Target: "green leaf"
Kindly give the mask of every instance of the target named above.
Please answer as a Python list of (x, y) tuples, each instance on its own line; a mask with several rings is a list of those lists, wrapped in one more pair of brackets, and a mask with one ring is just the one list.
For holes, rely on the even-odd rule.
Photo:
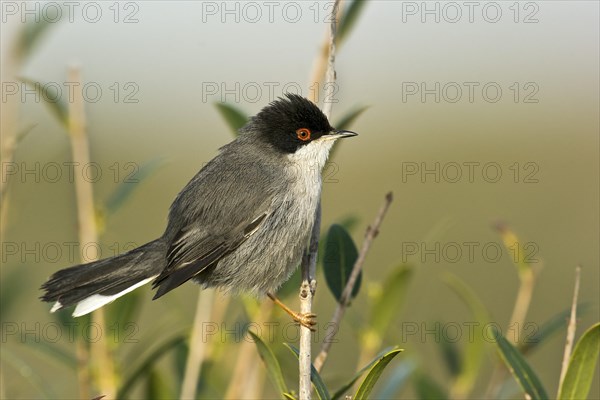
[[(45, 353), (50, 356), (55, 360), (59, 361), (70, 368), (75, 369), (77, 368), (77, 360), (75, 356), (58, 345), (38, 338), (25, 335), (27, 345), (37, 354)], [(63, 327), (57, 327), (60, 333), (64, 333)]]
[(585, 332), (579, 340), (576, 345), (572, 355), (571, 355), (568, 367), (564, 380), (559, 390), (558, 398), (562, 400), (579, 399), (583, 399), (587, 398), (592, 382), (595, 376), (595, 371), (600, 351), (600, 323), (596, 323)]
[(187, 342), (183, 341), (176, 346), (174, 350), (173, 364), (173, 368), (175, 372), (175, 376), (177, 377), (176, 382), (182, 382), (184, 377), (187, 359), (189, 354), (189, 348)]
[(15, 374), (25, 379), (29, 383), (30, 387), (34, 388), (40, 392), (44, 398), (51, 399), (59, 398), (57, 394), (52, 389), (53, 385), (50, 384), (42, 379), (37, 372), (39, 370), (37, 366), (33, 366), (24, 361), (18, 354), (12, 352), (10, 346), (2, 346), (2, 351), (0, 351), (0, 359), (3, 365), (3, 372), (5, 372), (4, 365), (10, 365), (15, 370)]
[(251, 331), (247, 331), (253, 339), (257, 347), (258, 352), (266, 367), (271, 380), (281, 394), (286, 394), (288, 390), (285, 383), (280, 365), (272, 350), (262, 341), (258, 335)]
[[(330, 227), (327, 236), (325, 246), (323, 262), (324, 266), (324, 272), (327, 284), (337, 301), (341, 301), (342, 294), (353, 268), (354, 264), (358, 257), (358, 251), (352, 239), (346, 230), (340, 225), (335, 224)], [(358, 294), (360, 288), (362, 277), (362, 272), (357, 279), (351, 294), (352, 299)]]
[(165, 342), (154, 350), (139, 362), (137, 366), (131, 368), (131, 372), (128, 377), (124, 380), (115, 397), (120, 399), (122, 398), (126, 398), (133, 387), (139, 379), (150, 374), (156, 362), (165, 354), (186, 340), (186, 336), (179, 335)]
[(348, 389), (349, 390), (362, 375), (366, 371), (372, 367), (381, 357), (393, 349), (394, 348), (390, 347), (385, 349), (379, 354), (370, 362), (353, 376), (353, 378), (345, 384), (332, 395), (332, 400), (340, 399)]
[(174, 395), (171, 391), (167, 383), (160, 372), (158, 372), (156, 368), (153, 368), (148, 375), (146, 382), (146, 388), (145, 399), (170, 399), (174, 398)]
[[(547, 339), (556, 333), (562, 328), (567, 326), (570, 314), (571, 314), (571, 309), (569, 308), (557, 314), (541, 325), (538, 330), (537, 325), (535, 325), (536, 331), (526, 337), (525, 340), (521, 341), (519, 345), (519, 349), (522, 354), (527, 354), (535, 349)], [(590, 303), (577, 304), (577, 311), (579, 315), (583, 315), (589, 308)]]
[(131, 165), (136, 169), (127, 172), (130, 173), (125, 177), (108, 198), (105, 203), (105, 208), (108, 215), (114, 214), (126, 201), (137, 187), (146, 179), (154, 173), (162, 164), (163, 160), (159, 158), (156, 158), (138, 167), (135, 163)]
[[(331, 398), (329, 393), (321, 377), (317, 371), (311, 363), (311, 380), (314, 387), (318, 396), (322, 400), (330, 400)], [(292, 352), (299, 360), (299, 350), (294, 346), (290, 344), (284, 343), (285, 346), (292, 351)]]
[(533, 243), (525, 243), (521, 242), (515, 233), (508, 227), (501, 223), (497, 223), (496, 228), (500, 235), (511, 259), (517, 269), (521, 282), (533, 279), (533, 271), (532, 266), (536, 264), (538, 261), (536, 257), (537, 247), (531, 247), (534, 246), (538, 246)]
[(363, 106), (351, 110), (343, 115), (334, 125), (338, 130), (348, 129), (361, 114), (369, 108), (368, 106)]
[(422, 373), (419, 373), (414, 381), (415, 390), (419, 399), (427, 400), (440, 399), (444, 400), (448, 398), (448, 397), (443, 388), (432, 379), (428, 376)]
[(246, 124), (249, 119), (247, 115), (240, 110), (235, 107), (225, 103), (214, 103), (217, 109), (227, 124), (231, 129), (234, 135), (238, 134), (240, 128), (242, 128)]
[(462, 369), (462, 358), (458, 348), (455, 342), (449, 340), (447, 333), (447, 329), (442, 328), (448, 326), (443, 323), (437, 323), (436, 325), (438, 329), (438, 335), (441, 339), (439, 344), (440, 350), (446, 366), (451, 377), (455, 378), (459, 376)]
[(414, 270), (412, 266), (408, 264), (401, 264), (393, 268), (392, 272), (387, 276), (384, 282), (383, 287), (373, 303), (371, 310), (371, 317), (369, 325), (371, 331), (382, 337), (394, 318), (402, 308), (406, 295)]
[(46, 84), (26, 78), (21, 77), (20, 80), (35, 90), (45, 102), (51, 111), (63, 126), (65, 129), (68, 128), (68, 109), (66, 104), (61, 99), (60, 93), (57, 92), (56, 84)]
[(411, 376), (416, 368), (416, 363), (410, 360), (407, 360), (393, 368), (387, 381), (383, 383), (381, 389), (374, 398), (386, 399), (393, 398), (398, 398), (398, 393)]
[(297, 400), (292, 394), (288, 393), (284, 393), (283, 395), (285, 399), (290, 400)]
[(360, 221), (360, 219), (357, 215), (351, 214), (352, 215), (348, 215), (340, 220), (339, 225), (343, 226), (347, 231), (352, 231), (357, 226)]
[(377, 361), (371, 368), (368, 374), (359, 387), (354, 399), (355, 400), (368, 399), (372, 390), (375, 385), (388, 364), (398, 354), (404, 350), (396, 348), (388, 352), (381, 357)]
[(458, 374), (451, 390), (454, 397), (462, 398), (468, 396), (480, 374), (481, 368), (485, 355), (486, 346), (482, 329), (487, 325), (490, 320), (489, 314), (486, 308), (473, 290), (463, 281), (455, 275), (448, 273), (444, 276), (444, 281), (466, 305), (475, 319), (475, 323), (469, 331), (469, 339), (465, 345), (464, 354), (460, 368), (460, 373)]
[[(24, 26), (21, 32), (16, 50), (17, 57), (22, 58), (26, 58), (31, 54), (33, 49), (37, 46), (48, 31), (50, 27), (55, 26), (65, 18), (60, 18), (56, 21), (54, 15), (41, 15), (45, 7), (40, 7), (38, 12), (35, 18), (28, 19), (28, 21)], [(64, 14), (65, 10), (61, 7), (59, 7), (60, 12)]]
[(342, 42), (347, 36), (351, 31), (357, 20), (363, 10), (363, 7), (367, 4), (367, 0), (353, 0), (348, 6), (341, 16), (339, 23), (337, 34), (338, 42)]
[(535, 373), (517, 349), (507, 340), (502, 335), (495, 327), (492, 327), (496, 341), (496, 345), (502, 359), (525, 393), (533, 400), (540, 399), (548, 399), (546, 392)]

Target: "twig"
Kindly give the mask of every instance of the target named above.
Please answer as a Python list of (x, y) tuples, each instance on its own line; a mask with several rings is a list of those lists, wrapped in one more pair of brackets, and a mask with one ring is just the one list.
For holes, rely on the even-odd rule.
[[(301, 264), (302, 280), (300, 291), (300, 312), (303, 314), (312, 314), (312, 302), (316, 288), (316, 269), (318, 245), (320, 237), (321, 213), (321, 205), (319, 199), (311, 234), (310, 243)], [(300, 326), (299, 353), (299, 400), (311, 400), (311, 362), (312, 358), (311, 351), (311, 330), (304, 326)], [(334, 85), (336, 77), (335, 68), (335, 45), (338, 13), (340, 0), (335, 0), (331, 16), (329, 43), (329, 54), (327, 66), (325, 91), (327, 92), (326, 99), (332, 99), (334, 92)], [(323, 112), (330, 120), (333, 102), (324, 102), (323, 107)]]
[(353, 288), (361, 270), (374, 239), (378, 234), (380, 226), (386, 214), (393, 199), (393, 195), (390, 191), (385, 197), (385, 200), (372, 224), (367, 229), (363, 243), (357, 259), (354, 265), (350, 276), (343, 291), (340, 299), (330, 322), (327, 324), (328, 328), (324, 338), (328, 338), (323, 343), (320, 351), (314, 362), (314, 366), (317, 371), (320, 371), (327, 358), (330, 349), (332, 345), (335, 334), (343, 316), (350, 302)]
[[(90, 243), (97, 243), (98, 239), (93, 194), (93, 188), (91, 182), (85, 179), (82, 174), (75, 174), (74, 177), (78, 219), (78, 231), (79, 241), (82, 245)], [(89, 165), (90, 159), (89, 143), (86, 131), (86, 123), (82, 91), (75, 91), (73, 98), (69, 105), (69, 113), (68, 129), (71, 142), (72, 158), (76, 165)], [(90, 345), (91, 361), (93, 369), (93, 376), (96, 380), (100, 392), (113, 399), (116, 392), (116, 385), (114, 373), (115, 369), (108, 348), (105, 335), (101, 335), (100, 339)], [(104, 311), (100, 309), (93, 312), (92, 317), (95, 323), (103, 329), (105, 328)], [(79, 68), (73, 67), (68, 70), (68, 78), (70, 82), (81, 82), (81, 73)], [(87, 263), (94, 260), (81, 260)]]
[(575, 270), (575, 284), (570, 317), (567, 332), (566, 342), (564, 352), (559, 384), (559, 388), (558, 393), (561, 393), (560, 389), (562, 386), (568, 367), (573, 345), (575, 336), (577, 312), (577, 304), (579, 292), (580, 280), (581, 266), (578, 265)]
[(202, 338), (204, 326), (204, 322), (210, 317), (214, 296), (214, 290), (200, 290), (197, 302), (196, 309), (190, 341), (188, 356), (186, 361), (186, 365), (180, 393), (180, 399), (195, 399), (197, 386), (202, 363), (206, 352), (206, 344)]

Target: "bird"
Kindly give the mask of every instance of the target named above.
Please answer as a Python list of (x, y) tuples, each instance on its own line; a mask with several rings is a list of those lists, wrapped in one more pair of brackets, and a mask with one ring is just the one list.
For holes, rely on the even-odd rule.
[(322, 188), (322, 172), (331, 149), (337, 139), (357, 136), (356, 132), (334, 129), (315, 103), (297, 94), (285, 94), (264, 107), (241, 128), (236, 139), (220, 148), (219, 153), (196, 174), (178, 194), (169, 209), (167, 227), (160, 237), (123, 254), (66, 268), (56, 272), (40, 287), (45, 293), (39, 298), (45, 302), (54, 302), (51, 313), (74, 305), (73, 317), (85, 315), (150, 282), (155, 290), (154, 301), (191, 279), (205, 288), (214, 287), (235, 294), (248, 293), (258, 297), (266, 295), (291, 315), (294, 320), (311, 329), (315, 323), (314, 314), (304, 315), (293, 311), (276, 298), (275, 292), (297, 269), (310, 235)]

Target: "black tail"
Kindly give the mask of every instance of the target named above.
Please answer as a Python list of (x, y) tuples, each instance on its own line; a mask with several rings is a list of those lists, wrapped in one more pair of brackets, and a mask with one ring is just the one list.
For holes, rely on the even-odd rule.
[(40, 299), (47, 302), (56, 302), (52, 308), (51, 312), (77, 304), (73, 316), (79, 316), (84, 315), (149, 282), (160, 274), (166, 263), (165, 258), (166, 251), (165, 246), (161, 239), (157, 239), (142, 246), (121, 255), (67, 268), (54, 273), (47, 282), (40, 288), (46, 292)]

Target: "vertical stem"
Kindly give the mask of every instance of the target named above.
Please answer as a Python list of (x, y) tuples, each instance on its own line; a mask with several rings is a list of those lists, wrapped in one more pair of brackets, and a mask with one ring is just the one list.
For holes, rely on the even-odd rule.
[(198, 298), (190, 342), (189, 349), (184, 376), (181, 389), (180, 399), (195, 399), (199, 376), (206, 349), (206, 344), (203, 340), (202, 336), (205, 321), (209, 319), (211, 315), (211, 310), (214, 298), (214, 290), (200, 290)]
[[(316, 269), (318, 245), (320, 236), (321, 216), (321, 204), (319, 200), (316, 212), (311, 235), (309, 247), (303, 258), (301, 266), (302, 272), (302, 282), (300, 290), (300, 311), (303, 315), (312, 313), (312, 303), (316, 288)], [(300, 400), (311, 400), (311, 368), (312, 364), (311, 343), (311, 331), (306, 327), (300, 325), (299, 356), (299, 396)], [(335, 0), (334, 6), (332, 10), (329, 40), (329, 47), (327, 67), (325, 75), (325, 99), (331, 100), (335, 91), (334, 83), (336, 78), (335, 65), (335, 41), (336, 37), (338, 13), (340, 0)], [(333, 103), (332, 101), (324, 101), (322, 113), (330, 120)]]
[[(90, 159), (89, 143), (86, 131), (86, 123), (83, 97), (81, 90), (74, 90), (72, 100), (69, 104), (69, 115), (68, 128), (71, 142), (72, 158), (76, 166), (82, 167), (89, 165)], [(74, 174), (78, 221), (78, 232), (80, 245), (98, 242), (92, 183), (84, 178), (83, 174)], [(110, 356), (107, 344), (107, 336), (102, 334), (98, 340), (90, 344), (90, 359), (93, 376), (101, 393), (109, 398), (114, 398), (116, 391), (116, 385), (114, 371), (114, 365)], [(105, 333), (106, 327), (103, 308), (92, 312), (92, 320)], [(79, 68), (73, 67), (68, 70), (68, 82), (78, 83), (81, 88), (81, 73)], [(79, 350), (78, 355), (85, 356), (85, 352)], [(86, 263), (94, 260), (81, 260)]]
[(575, 272), (575, 284), (570, 317), (567, 331), (567, 335), (559, 383), (559, 393), (563, 383), (568, 367), (573, 345), (575, 336), (577, 313), (577, 304), (579, 292), (580, 280), (581, 266), (577, 266)]

